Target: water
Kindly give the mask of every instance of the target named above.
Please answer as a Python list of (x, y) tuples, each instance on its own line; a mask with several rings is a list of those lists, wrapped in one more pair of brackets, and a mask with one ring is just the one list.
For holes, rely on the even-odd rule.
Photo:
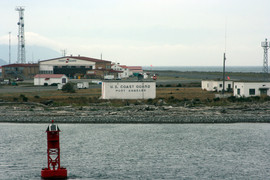
[[(61, 134), (61, 165), (67, 168), (69, 179), (268, 179), (270, 175), (270, 124), (252, 124), (245, 123), (241, 124), (60, 124)], [(41, 168), (46, 166), (46, 132), (47, 124), (17, 124), (1, 123), (0, 137), (0, 179), (40, 179), (40, 174)]]
[[(144, 66), (143, 69), (144, 70), (161, 70), (182, 71), (190, 71), (209, 72), (221, 72), (223, 71), (223, 67), (221, 66), (156, 66), (152, 67), (148, 66)], [(252, 72), (261, 73), (262, 71), (262, 66), (226, 66), (226, 72)]]

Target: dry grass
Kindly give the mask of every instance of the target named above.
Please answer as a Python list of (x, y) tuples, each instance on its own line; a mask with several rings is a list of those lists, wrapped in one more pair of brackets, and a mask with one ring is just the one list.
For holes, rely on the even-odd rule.
[(213, 99), (214, 97), (214, 93), (212, 92), (204, 91), (200, 88), (196, 87), (185, 88), (175, 87), (159, 87), (161, 88), (157, 88), (157, 98), (169, 98), (173, 96), (176, 99), (190, 99), (188, 100), (195, 99), (205, 100), (208, 99)]
[[(101, 93), (101, 88), (96, 88), (94, 89), (85, 89), (77, 90), (76, 93), (67, 93), (60, 91), (45, 91), (26, 93), (10, 93), (0, 94), (0, 98), (9, 101), (23, 101), (23, 96), (26, 97), (28, 102), (42, 102), (50, 100), (54, 101), (55, 105), (86, 105), (90, 103), (96, 103), (106, 101), (104, 100), (99, 100)], [(208, 99), (214, 99), (214, 93), (201, 90), (201, 88), (195, 87), (188, 87), (190, 88), (184, 87), (158, 87), (156, 91), (156, 99), (170, 99), (187, 100), (198, 99), (202, 101)], [(125, 102), (121, 100), (115, 100), (115, 103), (120, 104)], [(135, 100), (127, 100), (132, 103)]]

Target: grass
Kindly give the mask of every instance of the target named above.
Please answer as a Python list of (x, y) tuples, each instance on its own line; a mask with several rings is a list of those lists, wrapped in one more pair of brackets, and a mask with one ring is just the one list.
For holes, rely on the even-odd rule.
[(24, 102), (27, 97), (27, 102), (37, 102), (41, 103), (47, 101), (52, 100), (54, 106), (74, 105), (75, 106), (84, 106), (95, 103), (97, 105), (101, 105), (114, 106), (119, 107), (124, 105), (127, 106), (131, 104), (145, 104), (143, 103), (151, 104), (155, 104), (160, 99), (171, 101), (185, 101), (194, 99), (198, 99), (199, 101), (203, 101), (207, 99), (214, 99), (214, 93), (210, 92), (204, 91), (197, 87), (193, 87), (188, 88), (184, 87), (157, 87), (156, 92), (156, 100), (103, 100), (99, 99), (101, 95), (101, 88), (91, 89), (85, 89), (77, 90), (76, 93), (67, 93), (60, 91), (48, 91), (17, 93), (10, 93), (0, 94), (0, 99), (13, 102)]
[(200, 87), (173, 87), (171, 86), (167, 87), (156, 87), (156, 99), (136, 100), (107, 100), (99, 99), (101, 96), (101, 88), (85, 89), (77, 90), (76, 93), (68, 93), (61, 91), (56, 90), (54, 91), (46, 91), (18, 93), (8, 93), (0, 94), (0, 99), (11, 102), (34, 102), (46, 104), (46, 103), (52, 106), (68, 106), (70, 105), (78, 107), (87, 106), (107, 106), (120, 107), (134, 105), (140, 105), (144, 104), (153, 105), (172, 105), (181, 106), (185, 105), (190, 106), (204, 105), (211, 106), (224, 106), (229, 105), (235, 103), (248, 103), (270, 101), (269, 97), (238, 98), (232, 97), (224, 99), (215, 98), (215, 92), (210, 92), (202, 90)]

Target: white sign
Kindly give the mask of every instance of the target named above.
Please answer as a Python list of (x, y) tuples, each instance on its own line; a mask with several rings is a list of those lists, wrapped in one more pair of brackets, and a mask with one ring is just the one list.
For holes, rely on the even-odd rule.
[(102, 99), (152, 99), (156, 98), (156, 82), (118, 82), (112, 81), (114, 82), (102, 82)]

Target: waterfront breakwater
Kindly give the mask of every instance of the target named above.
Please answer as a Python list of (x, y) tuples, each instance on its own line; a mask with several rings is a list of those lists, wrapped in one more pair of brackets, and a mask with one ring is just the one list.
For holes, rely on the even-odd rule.
[(264, 103), (252, 103), (238, 104), (227, 106), (213, 106), (215, 107), (203, 106), (190, 107), (180, 106), (176, 107), (170, 106), (140, 105), (133, 105), (120, 107), (100, 106), (92, 106), (74, 107), (70, 106), (54, 107), (47, 106), (36, 104), (29, 104), (25, 103), (13, 104), (2, 103), (0, 107), (0, 122), (34, 123), (46, 123), (53, 119), (58, 123), (226, 123), (249, 122), (270, 122), (270, 102), (266, 102)]

